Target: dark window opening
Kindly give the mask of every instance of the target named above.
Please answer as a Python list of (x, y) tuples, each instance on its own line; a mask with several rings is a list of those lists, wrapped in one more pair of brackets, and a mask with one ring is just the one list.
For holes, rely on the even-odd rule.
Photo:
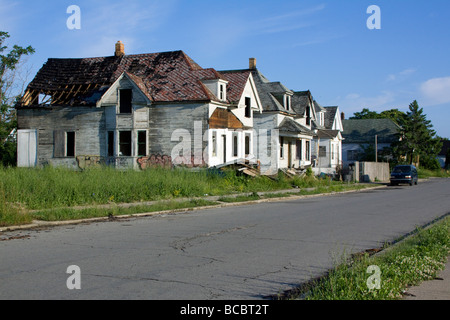
[(120, 90), (119, 91), (120, 100), (119, 103), (119, 113), (123, 114), (124, 113), (131, 113), (132, 111), (132, 90), (130, 89), (122, 89)]
[(114, 156), (114, 131), (109, 131), (108, 134), (108, 156)]
[(147, 154), (147, 138), (146, 131), (138, 131), (138, 156), (146, 156)]
[(308, 141), (306, 141), (306, 146), (305, 144), (306, 150), (306, 160), (309, 161), (310, 159), (310, 142)]
[(233, 156), (236, 157), (238, 156), (238, 137), (239, 136), (235, 135), (233, 137)]
[(66, 156), (69, 157), (74, 157), (75, 155), (75, 132), (66, 132)]
[(220, 85), (220, 100), (224, 100), (224, 85)]
[(245, 117), (250, 118), (251, 116), (251, 98), (247, 97), (245, 99)]
[(131, 131), (121, 131), (119, 134), (119, 156), (131, 156), (132, 154), (132, 147), (131, 149), (132, 141), (132, 135)]
[(282, 137), (280, 137), (280, 158), (284, 158), (284, 138)]
[(250, 153), (250, 137), (251, 136), (247, 135), (245, 137), (245, 154), (247, 157)]
[(311, 125), (311, 111), (310, 107), (307, 107), (306, 110), (306, 123), (307, 125)]
[(302, 160), (302, 140), (297, 140), (296, 143), (296, 159), (301, 160)]
[(327, 154), (326, 150), (326, 147), (324, 146), (319, 146), (319, 157), (326, 157), (326, 152)]

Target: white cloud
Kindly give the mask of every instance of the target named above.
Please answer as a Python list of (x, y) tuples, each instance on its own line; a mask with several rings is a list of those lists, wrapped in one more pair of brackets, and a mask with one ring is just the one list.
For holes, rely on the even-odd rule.
[(395, 81), (405, 80), (407, 78), (411, 75), (415, 73), (417, 70), (413, 68), (409, 68), (397, 73), (388, 75), (386, 81), (390, 82)]
[(423, 95), (425, 99), (425, 103), (428, 105), (437, 105), (446, 103), (450, 103), (450, 77), (442, 77), (440, 78), (434, 78), (427, 81), (421, 84), (420, 90)]

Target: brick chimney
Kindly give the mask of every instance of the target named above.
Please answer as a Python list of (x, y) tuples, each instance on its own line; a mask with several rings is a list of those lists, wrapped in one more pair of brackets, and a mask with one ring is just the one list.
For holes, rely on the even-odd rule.
[(115, 55), (116, 57), (120, 57), (125, 55), (124, 44), (120, 41), (118, 41), (115, 45)]
[(341, 112), (341, 120), (345, 120), (345, 113), (343, 112)]
[(256, 69), (256, 58), (249, 58), (249, 69)]

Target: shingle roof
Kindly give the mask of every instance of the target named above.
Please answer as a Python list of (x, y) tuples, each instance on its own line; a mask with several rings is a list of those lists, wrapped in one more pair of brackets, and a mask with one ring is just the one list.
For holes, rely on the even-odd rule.
[(326, 111), (324, 115), (324, 125), (326, 129), (332, 129), (333, 125), (336, 115), (338, 108), (337, 106), (332, 106), (334, 107), (324, 107), (324, 108)]
[(223, 76), (223, 78), (229, 82), (227, 86), (227, 97), (231, 102), (236, 103), (239, 101), (242, 95), (243, 91), (251, 73), (249, 70), (231, 70), (229, 71), (222, 71), (218, 72)]
[(343, 124), (344, 130), (342, 134), (345, 140), (345, 143), (368, 143), (374, 141), (376, 134), (379, 143), (391, 143), (398, 140), (397, 134), (399, 131), (400, 127), (390, 119), (353, 119), (351, 120), (343, 120)]
[(305, 134), (307, 135), (314, 136), (314, 132), (303, 126), (294, 120), (289, 117), (285, 117), (278, 127), (277, 129), (279, 129), (281, 133), (282, 132), (288, 132)]
[(294, 114), (296, 114), (292, 111), (287, 111), (284, 107), (282, 103), (282, 94), (287, 93), (293, 94), (293, 92), (287, 88), (280, 82), (270, 82), (259, 70), (255, 69), (251, 70), (253, 78), (255, 82), (262, 105), (263, 111), (276, 111)]
[(221, 79), (222, 75), (213, 69), (203, 69), (182, 51), (169, 52), (106, 57), (74, 59), (49, 59), (39, 71), (27, 88), (27, 92), (34, 94), (33, 99), (37, 93), (43, 92), (53, 96), (53, 104), (86, 105), (94, 104), (109, 87), (125, 72), (137, 83), (150, 100), (158, 102), (199, 101), (218, 100), (203, 84), (201, 80), (214, 79)]

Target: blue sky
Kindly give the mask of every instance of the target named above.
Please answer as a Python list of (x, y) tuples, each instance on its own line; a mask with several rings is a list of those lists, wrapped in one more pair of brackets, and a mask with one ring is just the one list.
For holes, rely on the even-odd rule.
[[(28, 59), (24, 67), (29, 73), (29, 82), (48, 58), (75, 58), (113, 55), (115, 42), (122, 40), (127, 54), (183, 50), (203, 67), (212, 67), (218, 70), (248, 68), (248, 58), (256, 57), (258, 69), (272, 81), (281, 81), (289, 88), (297, 91), (310, 90), (317, 101), (324, 106), (338, 105), (347, 117), (365, 108), (380, 112), (394, 107), (406, 112), (411, 101), (417, 100), (439, 135), (450, 139), (450, 18), (450, 0), (413, 1), (408, 0), (284, 0), (276, 1), (254, 0), (238, 1), (174, 0), (126, 1), (102, 0), (80, 1), (11, 1), (0, 0), (0, 30), (10, 32), (9, 45), (33, 46), (37, 52)], [(366, 22), (371, 15), (366, 12), (369, 5), (377, 5), (381, 10), (381, 30), (368, 30)], [(81, 29), (69, 30), (66, 24), (71, 15), (66, 12), (69, 5), (78, 5), (81, 11)]]

